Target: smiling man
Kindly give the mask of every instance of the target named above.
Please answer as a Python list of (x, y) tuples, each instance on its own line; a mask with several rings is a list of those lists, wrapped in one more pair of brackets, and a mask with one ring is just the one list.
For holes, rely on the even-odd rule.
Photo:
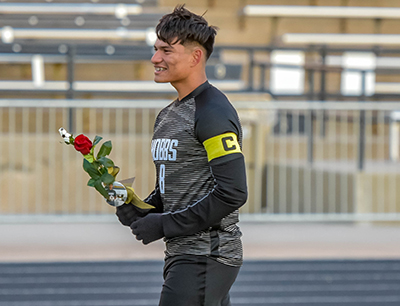
[(230, 306), (229, 291), (236, 278), (242, 263), (241, 233), (238, 225), (238, 209), (247, 201), (247, 190), (244, 158), (241, 151), (242, 131), (237, 113), (225, 95), (208, 83), (205, 71), (206, 63), (213, 50), (216, 28), (209, 25), (204, 18), (189, 11), (183, 6), (177, 6), (172, 13), (163, 16), (156, 28), (157, 40), (154, 46), (155, 52), (151, 60), (154, 66), (154, 81), (160, 83), (169, 82), (177, 90), (178, 98), (160, 112), (155, 123), (151, 151), (157, 172), (155, 189), (144, 201), (156, 207), (145, 216), (129, 203), (117, 208), (117, 215), (122, 224), (129, 226), (136, 238), (146, 244), (163, 238), (166, 244), (164, 274), (164, 282), (159, 306)]

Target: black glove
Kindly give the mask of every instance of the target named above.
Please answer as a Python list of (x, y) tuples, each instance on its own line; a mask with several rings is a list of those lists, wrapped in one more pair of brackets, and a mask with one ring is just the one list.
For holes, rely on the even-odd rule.
[(116, 208), (116, 214), (118, 218), (121, 223), (122, 224), (126, 226), (130, 226), (133, 222), (140, 218), (144, 217), (147, 213), (148, 212), (143, 212), (141, 211), (133, 205), (131, 204), (124, 204)]
[(164, 233), (163, 229), (162, 220), (161, 218), (162, 214), (155, 213), (151, 213), (146, 216), (135, 221), (130, 225), (132, 232), (136, 237), (137, 240), (142, 240), (142, 243), (146, 245), (152, 242), (164, 237)]

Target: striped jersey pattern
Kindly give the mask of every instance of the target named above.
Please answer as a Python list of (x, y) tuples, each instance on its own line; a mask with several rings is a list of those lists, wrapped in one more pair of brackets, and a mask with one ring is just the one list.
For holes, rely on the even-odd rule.
[[(203, 127), (196, 125), (196, 114), (199, 96), (195, 95), (186, 97), (182, 101), (176, 100), (160, 111), (155, 122), (151, 150), (157, 173), (157, 185), (163, 205), (164, 213), (175, 213), (197, 203), (210, 194), (214, 189), (215, 181), (208, 162), (207, 153), (203, 145), (196, 136), (196, 130)], [(166, 245), (166, 257), (177, 255), (189, 254), (215, 257), (218, 262), (233, 266), (240, 266), (242, 262), (242, 252), (241, 233), (238, 225), (238, 209), (221, 220), (220, 226), (201, 231), (193, 235), (176, 237), (169, 239), (165, 239)], [(238, 139), (241, 147), (242, 139), (241, 125), (235, 110), (235, 119), (235, 123), (239, 132)], [(233, 108), (226, 98), (220, 104), (217, 99), (219, 111), (222, 105), (227, 105), (231, 114)], [(203, 90), (210, 90), (219, 91), (207, 83), (208, 87), (202, 84)], [(203, 128), (211, 129), (214, 127), (208, 126)]]

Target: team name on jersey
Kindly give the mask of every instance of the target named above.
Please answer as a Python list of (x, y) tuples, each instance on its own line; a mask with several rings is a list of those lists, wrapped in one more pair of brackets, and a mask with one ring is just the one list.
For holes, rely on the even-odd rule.
[(171, 139), (163, 138), (159, 139), (153, 139), (151, 145), (151, 150), (154, 162), (159, 160), (164, 161), (168, 160), (169, 161), (176, 161), (177, 155), (177, 149), (178, 143), (179, 143), (177, 139)]

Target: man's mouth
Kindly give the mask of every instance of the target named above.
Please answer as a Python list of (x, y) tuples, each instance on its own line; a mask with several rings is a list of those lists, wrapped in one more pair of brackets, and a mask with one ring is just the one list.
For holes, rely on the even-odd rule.
[(161, 67), (155, 67), (155, 71), (158, 72), (164, 71), (168, 69)]

